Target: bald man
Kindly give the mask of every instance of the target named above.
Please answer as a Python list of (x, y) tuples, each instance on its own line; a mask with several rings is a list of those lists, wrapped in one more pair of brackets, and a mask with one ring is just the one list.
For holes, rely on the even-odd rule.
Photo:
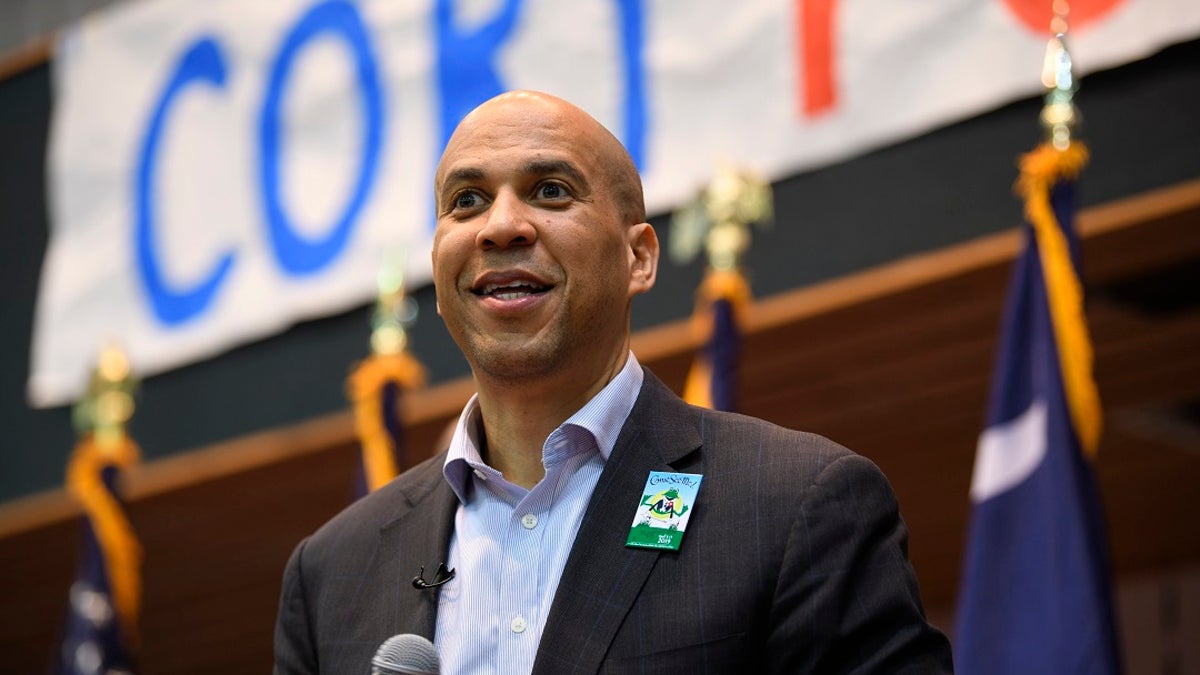
[[(537, 92), (509, 92), (481, 105), (460, 122), (445, 151), (434, 178), (438, 220), (432, 258), (439, 314), (471, 366), (478, 394), (464, 407), (448, 449), (351, 506), (298, 546), (287, 566), (276, 631), (276, 673), (366, 673), (377, 645), (395, 633), (416, 633), (435, 641), (445, 673), (950, 673), (949, 646), (925, 620), (894, 495), (875, 465), (824, 438), (783, 429), (753, 418), (690, 407), (641, 366), (629, 349), (631, 300), (655, 283), (660, 242), (646, 220), (639, 174), (620, 142), (591, 116), (563, 100)], [(424, 567), (428, 583), (446, 579), (431, 572), (442, 562), (456, 574), (437, 587), (415, 588), (409, 581)]]

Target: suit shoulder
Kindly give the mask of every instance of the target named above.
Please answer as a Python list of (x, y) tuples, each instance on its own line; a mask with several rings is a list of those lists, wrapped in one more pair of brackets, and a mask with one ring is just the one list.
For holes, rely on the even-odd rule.
[(446, 455), (442, 452), (418, 464), (375, 491), (353, 502), (325, 523), (312, 534), (308, 542), (307, 553), (312, 554), (327, 548), (337, 550), (364, 538), (373, 541), (381, 528), (400, 516), (439, 485), (443, 479), (441, 469)]
[(729, 412), (702, 410), (700, 424), (705, 449), (719, 461), (723, 460), (744, 463), (748, 455), (755, 457), (756, 461), (774, 464), (815, 477), (829, 465), (845, 457), (860, 457), (855, 452), (823, 436), (809, 432), (790, 429), (755, 417)]

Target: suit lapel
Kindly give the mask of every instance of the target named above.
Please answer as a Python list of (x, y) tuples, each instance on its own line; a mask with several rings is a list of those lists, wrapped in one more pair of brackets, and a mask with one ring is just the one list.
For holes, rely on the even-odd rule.
[(439, 563), (446, 561), (458, 499), (442, 477), (442, 461), (433, 461), (421, 469), (425, 473), (405, 493), (410, 508), (380, 529), (380, 571), (388, 581), (379, 588), (394, 588), (388, 614), (395, 633), (414, 633), (433, 640), (436, 621), (438, 590), (415, 590), (410, 581), (424, 565), (426, 580), (431, 579)]
[(597, 672), (618, 629), (631, 608), (661, 552), (624, 546), (649, 471), (673, 471), (670, 465), (700, 447), (697, 415), (649, 371), (645, 371), (645, 383), (594, 490), (569, 556), (548, 617), (532, 673)]

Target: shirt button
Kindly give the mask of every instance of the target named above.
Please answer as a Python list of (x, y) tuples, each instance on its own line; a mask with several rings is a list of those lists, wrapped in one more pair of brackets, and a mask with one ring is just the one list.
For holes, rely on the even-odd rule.
[(524, 632), (527, 627), (527, 622), (520, 616), (513, 618), (510, 624), (511, 631), (519, 634)]
[(527, 513), (522, 517), (521, 522), (523, 526), (527, 529), (532, 529), (536, 527), (538, 523), (538, 519), (537, 516), (531, 513)]
[(473, 470), (475, 476), (481, 480), (485, 481), (489, 479), (482, 471), (478, 469)]

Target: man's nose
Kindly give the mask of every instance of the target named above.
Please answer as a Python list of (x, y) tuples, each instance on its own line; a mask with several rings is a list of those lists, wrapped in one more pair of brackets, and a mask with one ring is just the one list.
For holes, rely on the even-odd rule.
[(476, 236), (476, 243), (482, 250), (505, 249), (516, 246), (530, 246), (537, 240), (537, 231), (529, 217), (528, 206), (520, 198), (510, 191), (501, 191), (489, 207), (485, 224)]

